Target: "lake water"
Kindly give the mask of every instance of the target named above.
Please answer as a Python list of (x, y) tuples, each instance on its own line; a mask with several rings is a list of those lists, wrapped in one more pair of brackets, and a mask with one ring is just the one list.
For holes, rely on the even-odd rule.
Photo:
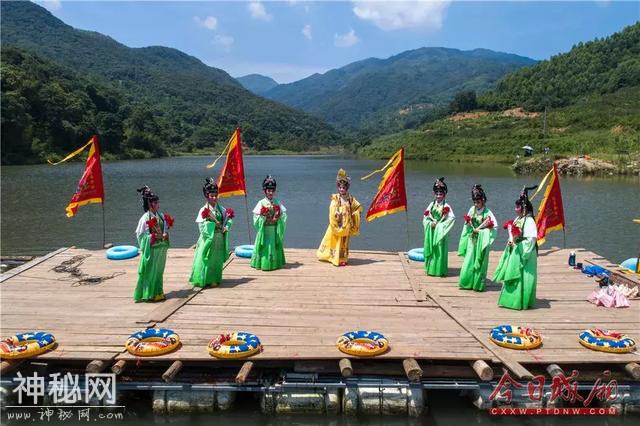
[[(102, 209), (99, 204), (82, 207), (75, 218), (66, 218), (64, 209), (73, 193), (84, 166), (81, 162), (55, 166), (6, 166), (1, 168), (1, 251), (3, 255), (42, 255), (65, 245), (96, 249), (102, 246)], [(470, 187), (481, 182), (489, 198), (488, 204), (500, 222), (513, 217), (514, 202), (522, 186), (537, 184), (541, 176), (518, 177), (503, 165), (442, 163), (408, 161), (406, 165), (407, 192), (409, 201), (408, 215), (396, 214), (363, 225), (361, 236), (352, 240), (352, 248), (395, 251), (422, 246), (421, 214), (432, 197), (432, 185), (436, 177), (445, 176), (449, 189), (448, 201), (459, 219), (451, 234), (450, 250), (456, 250), (462, 226), (462, 217), (471, 205)], [(186, 247), (195, 243), (197, 236), (195, 217), (204, 200), (201, 189), (205, 177), (212, 174), (204, 167), (210, 159), (201, 157), (182, 157), (149, 160), (108, 162), (103, 164), (106, 193), (106, 241), (116, 244), (135, 244), (134, 231), (142, 211), (137, 189), (147, 183), (160, 197), (162, 210), (171, 214), (177, 219), (170, 238), (174, 247)], [(329, 157), (278, 156), (268, 157), (245, 157), (249, 210), (262, 195), (261, 183), (266, 174), (274, 174), (278, 182), (278, 196), (289, 211), (286, 247), (316, 248), (327, 226), (329, 195), (335, 191), (335, 178), (338, 168), (345, 168), (352, 178), (352, 192), (366, 209), (372, 200), (380, 175), (362, 183), (359, 178), (384, 165), (384, 161), (358, 160)], [(640, 215), (640, 177), (628, 178), (565, 178), (561, 180), (567, 224), (566, 246), (588, 248), (616, 262), (636, 256), (640, 250), (640, 226), (631, 222)], [(281, 425), (289, 424), (322, 425), (394, 425), (521, 424), (522, 420), (532, 425), (555, 424), (572, 425), (603, 424), (600, 418), (495, 418), (476, 410), (466, 398), (460, 398), (454, 391), (432, 394), (429, 413), (419, 419), (395, 418), (352, 418), (316, 416), (262, 416), (253, 402), (230, 413), (197, 416), (187, 419), (173, 419), (169, 423), (190, 425), (229, 424)], [(233, 245), (249, 243), (244, 197), (224, 199), (222, 204), (235, 209), (237, 216), (231, 236)], [(150, 407), (145, 403), (140, 413), (115, 424), (153, 424), (158, 420), (142, 413)], [(545, 247), (563, 246), (562, 232), (550, 234)], [(502, 251), (507, 234), (500, 228), (494, 249)], [(632, 420), (623, 417), (605, 419), (607, 424), (624, 424)]]
[[(55, 166), (3, 166), (1, 170), (1, 251), (3, 255), (40, 255), (64, 246), (98, 249), (102, 243), (102, 209), (100, 205), (83, 206), (74, 218), (67, 218), (64, 210), (75, 189), (85, 164), (77, 162)], [(409, 207), (408, 212), (388, 216), (363, 225), (361, 236), (352, 240), (352, 249), (392, 250), (397, 251), (422, 246), (423, 232), (421, 225), (422, 213), (432, 196), (432, 185), (436, 177), (445, 176), (449, 188), (448, 199), (458, 219), (451, 235), (450, 250), (456, 250), (462, 226), (462, 217), (471, 206), (470, 187), (481, 182), (488, 195), (488, 205), (501, 223), (514, 216), (513, 205), (522, 186), (540, 183), (541, 176), (516, 176), (504, 165), (444, 163), (406, 161), (406, 182)], [(213, 173), (204, 166), (211, 160), (205, 157), (180, 157), (163, 159), (104, 162), (106, 241), (116, 244), (135, 244), (134, 231), (142, 211), (137, 189), (146, 183), (160, 196), (161, 210), (173, 215), (177, 220), (170, 236), (173, 247), (188, 247), (197, 241), (195, 217), (204, 200), (201, 189), (205, 177)], [(352, 178), (352, 192), (367, 209), (374, 195), (381, 175), (362, 182), (359, 178), (384, 165), (384, 161), (302, 156), (255, 156), (245, 158), (249, 211), (262, 196), (261, 183), (267, 174), (273, 174), (278, 180), (278, 196), (289, 211), (286, 247), (317, 248), (327, 226), (329, 197), (335, 190), (335, 176), (338, 168), (345, 168)], [(561, 182), (567, 224), (566, 247), (582, 247), (595, 251), (616, 263), (640, 253), (640, 226), (631, 221), (640, 216), (640, 177), (625, 178), (563, 178)], [(233, 245), (249, 243), (244, 197), (222, 199), (225, 206), (234, 208), (237, 215), (231, 237)], [(562, 231), (551, 233), (544, 247), (563, 246)], [(500, 228), (494, 250), (501, 250), (506, 240), (506, 233)], [(536, 207), (540, 201), (540, 194), (533, 202)]]

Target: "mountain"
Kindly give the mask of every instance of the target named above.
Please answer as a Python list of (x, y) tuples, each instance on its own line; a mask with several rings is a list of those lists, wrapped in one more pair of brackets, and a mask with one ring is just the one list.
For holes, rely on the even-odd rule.
[(520, 56), (481, 49), (466, 51), (444, 48), (422, 48), (401, 53), (386, 59), (369, 58), (322, 74), (316, 74), (293, 83), (279, 85), (265, 93), (266, 97), (303, 110), (317, 116), (342, 129), (365, 129), (377, 134), (414, 126), (437, 107), (445, 105), (458, 92), (468, 90), (480, 91), (493, 88), (498, 80), (506, 74), (521, 67), (535, 64), (534, 60)]
[(513, 162), (518, 154), (522, 155), (522, 146), (530, 145), (539, 153), (544, 152), (544, 148), (549, 148), (551, 156), (576, 156), (584, 155), (611, 160), (622, 164), (632, 158), (640, 159), (640, 86), (624, 87), (613, 93), (589, 95), (578, 99), (573, 105), (549, 109), (546, 118), (546, 135), (544, 131), (544, 114), (539, 112), (528, 112), (518, 107), (502, 111), (478, 111), (457, 114), (425, 124), (419, 128), (382, 136), (360, 150), (359, 154), (365, 157), (385, 159), (402, 146), (406, 149), (406, 159), (437, 160), (471, 162)]
[(553, 156), (583, 155), (600, 156), (623, 164), (634, 156), (640, 159), (640, 22), (608, 37), (576, 45), (570, 51), (509, 74), (499, 81), (496, 90), (482, 94), (478, 98), (479, 110), (464, 112), (420, 125), (415, 129), (379, 137), (360, 150), (360, 154), (369, 157), (386, 158), (401, 146), (405, 146), (407, 158), (432, 159), (444, 158), (461, 161), (512, 161), (524, 145), (530, 145), (540, 152), (548, 147)]
[(640, 21), (608, 37), (575, 45), (569, 52), (557, 55), (539, 63), (535, 66), (519, 70), (504, 77), (498, 84), (495, 91), (484, 94), (480, 100), (482, 106), (492, 109), (500, 109), (519, 106), (533, 110), (542, 111), (545, 107), (554, 107), (570, 105), (582, 97), (597, 94), (613, 93), (624, 87), (640, 85)]
[[(278, 148), (299, 151), (340, 143), (344, 140), (339, 133), (319, 119), (255, 95), (243, 88), (237, 81), (222, 70), (207, 66), (197, 59), (177, 50), (164, 47), (129, 48), (102, 34), (75, 29), (65, 24), (43, 8), (29, 1), (0, 2), (2, 49), (14, 48), (12, 70), (14, 74), (28, 77), (28, 83), (19, 79), (2, 79), (2, 98), (13, 98), (12, 108), (3, 108), (2, 127), (22, 139), (11, 143), (24, 145), (19, 158), (37, 161), (46, 153), (63, 153), (70, 140), (75, 142), (85, 140), (94, 132), (108, 132), (112, 139), (106, 150), (117, 157), (159, 155), (166, 153), (203, 149), (225, 144), (236, 125), (243, 128), (243, 141), (252, 149), (261, 150)], [(91, 110), (92, 94), (96, 91), (107, 94), (113, 101), (109, 111), (85, 111), (75, 105), (75, 115), (65, 115), (63, 105), (68, 104), (65, 96), (72, 92)], [(66, 85), (61, 86), (52, 74), (56, 69), (64, 74)], [(110, 114), (100, 124), (91, 118), (92, 113)], [(44, 98), (49, 106), (45, 115), (39, 104)], [(36, 63), (39, 75), (24, 67)], [(3, 136), (3, 161), (9, 161), (5, 148), (5, 140)], [(38, 149), (31, 148), (37, 138)], [(56, 98), (60, 107), (54, 109)]]
[(276, 81), (269, 77), (258, 74), (250, 74), (240, 77), (235, 78), (243, 87), (252, 92), (258, 95), (262, 95), (268, 91), (279, 85)]

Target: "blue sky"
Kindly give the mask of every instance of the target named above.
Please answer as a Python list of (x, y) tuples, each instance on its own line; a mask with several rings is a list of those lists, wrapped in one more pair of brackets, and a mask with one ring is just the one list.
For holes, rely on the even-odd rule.
[(385, 58), (404, 51), (421, 47), (441, 46), (465, 50), (484, 48), (541, 59), (567, 51), (576, 43), (606, 36), (640, 20), (640, 1), (540, 2), (426, 1), (334, 1), (318, 2), (297, 0), (285, 1), (161, 1), (118, 2), (114, 1), (55, 1), (36, 1), (66, 23), (77, 28), (101, 32), (130, 47), (160, 45), (176, 48), (198, 58), (208, 65), (223, 69), (235, 77), (251, 73), (268, 75), (280, 83), (286, 83), (369, 57)]

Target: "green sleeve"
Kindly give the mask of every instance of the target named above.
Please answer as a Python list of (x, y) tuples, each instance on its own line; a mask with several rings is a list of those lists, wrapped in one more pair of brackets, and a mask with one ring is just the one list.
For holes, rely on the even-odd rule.
[(435, 231), (434, 240), (434, 244), (437, 244), (449, 233), (453, 226), (455, 221), (454, 218), (448, 217), (447, 219), (437, 224), (434, 230)]
[(521, 242), (522, 250), (522, 264), (526, 263), (529, 259), (533, 252), (534, 254), (535, 252), (536, 240), (535, 238), (526, 238)]
[(468, 241), (472, 234), (473, 229), (471, 225), (464, 223), (463, 228), (460, 239), (458, 250), (458, 255), (461, 256), (465, 256), (466, 254), (467, 249)]
[(282, 213), (277, 223), (277, 228), (276, 230), (280, 245), (283, 246), (284, 237), (286, 229), (287, 214), (286, 213)]
[(258, 217), (254, 217), (254, 225), (257, 232), (256, 236), (255, 245), (254, 251), (258, 250), (264, 243), (264, 229), (265, 217), (261, 215), (257, 215)]

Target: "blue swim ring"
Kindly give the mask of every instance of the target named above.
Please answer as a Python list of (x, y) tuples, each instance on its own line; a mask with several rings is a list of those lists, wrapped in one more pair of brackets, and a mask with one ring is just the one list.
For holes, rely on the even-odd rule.
[(638, 258), (629, 258), (620, 264), (620, 266), (631, 270), (635, 272), (638, 262)]
[(113, 260), (122, 260), (132, 258), (138, 255), (138, 248), (134, 246), (126, 245), (121, 245), (119, 246), (115, 246), (106, 251), (106, 258)]
[(424, 261), (424, 256), (423, 251), (424, 253), (424, 248), (416, 248), (409, 250), (407, 254), (410, 260), (422, 262)]
[(251, 258), (253, 254), (254, 250), (254, 245), (240, 245), (235, 248), (234, 252), (236, 256), (246, 258)]

